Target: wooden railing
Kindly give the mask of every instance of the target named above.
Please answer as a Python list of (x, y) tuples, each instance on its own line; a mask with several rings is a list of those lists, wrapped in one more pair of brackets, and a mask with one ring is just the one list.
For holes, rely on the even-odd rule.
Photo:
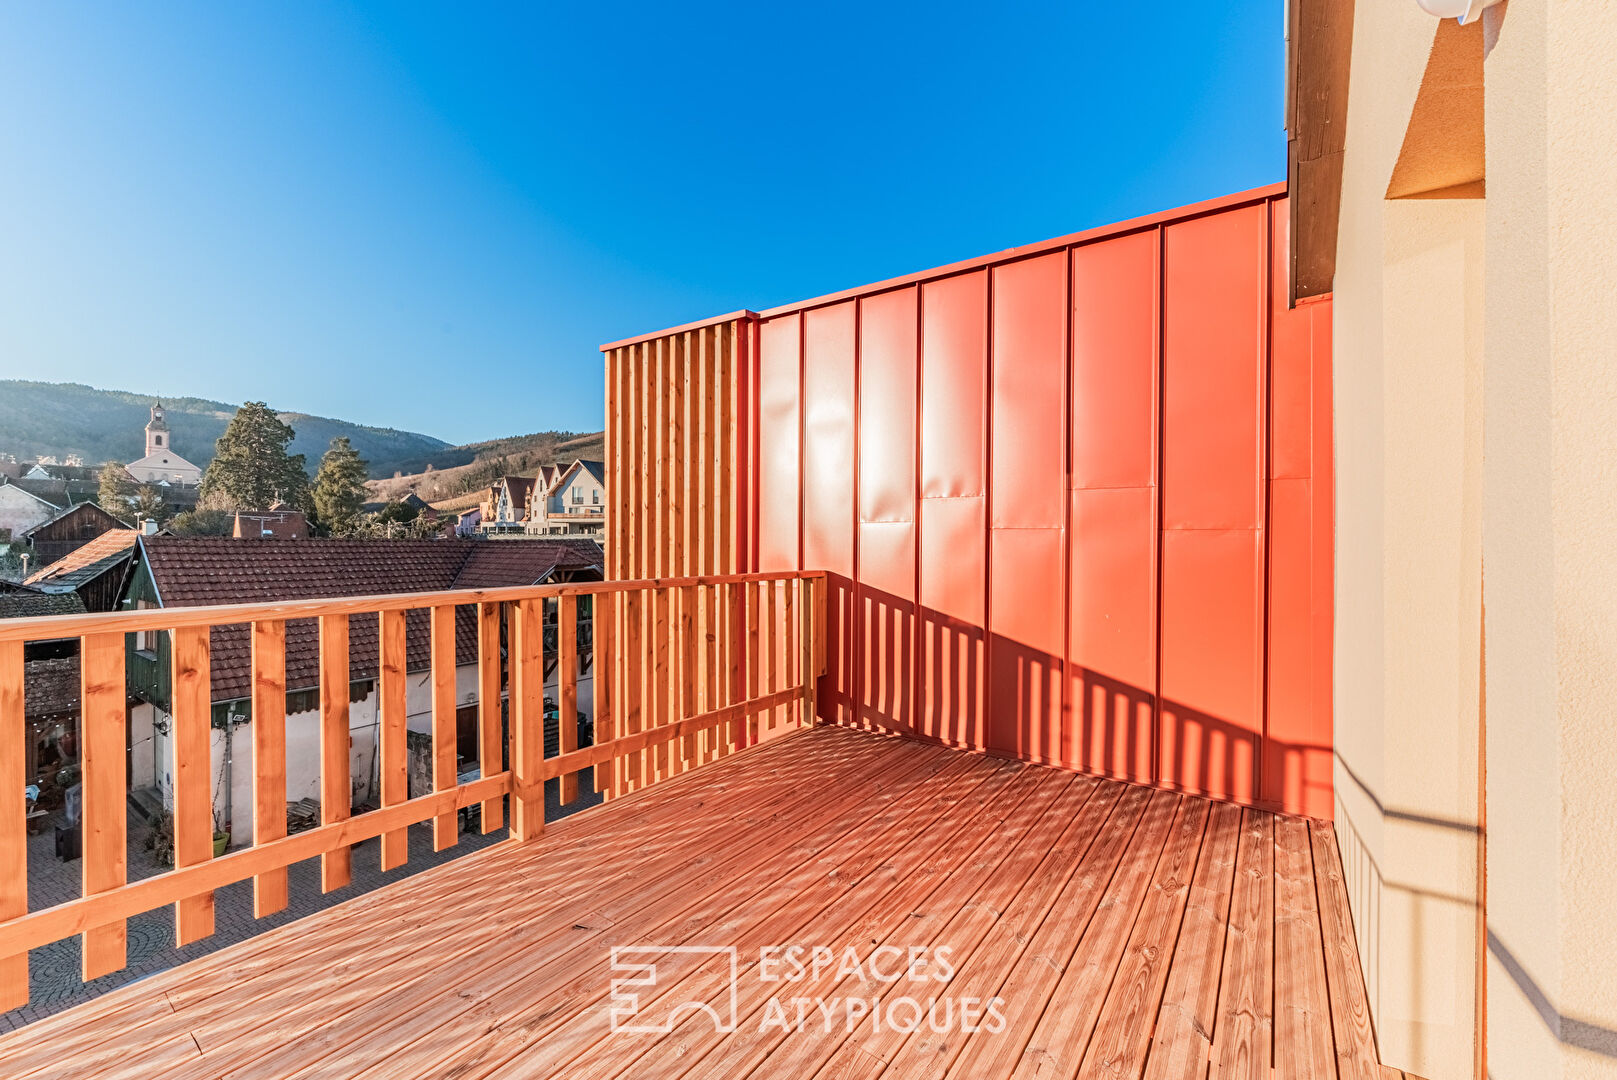
[[(126, 919), (172, 902), (179, 946), (213, 934), (215, 888), (252, 878), (256, 918), (287, 906), (287, 866), (319, 855), (323, 892), (350, 884), (353, 845), (379, 836), (383, 871), (406, 863), (408, 826), (431, 820), (438, 851), (457, 842), (461, 809), (479, 805), (482, 832), (501, 828), (508, 798), (510, 839), (532, 841), (544, 829), (545, 781), (558, 778), (562, 805), (577, 801), (584, 772), (603, 797), (619, 797), (813, 720), (812, 690), (822, 662), (823, 573), (786, 573), (593, 583), (127, 612), (0, 621), (0, 1009), (27, 1003), (29, 949), (80, 933), (86, 981), (126, 965)], [(43, 910), (27, 910), (25, 646), (30, 642), (77, 639), (81, 671), (80, 766), (83, 895)], [(174, 869), (132, 882), (127, 875), (126, 634), (170, 633)], [(250, 628), (253, 801), (253, 845), (215, 858), (210, 750), (212, 714), (210, 631), (244, 624)], [(321, 824), (287, 835), (286, 703), (287, 685), (287, 623), (314, 619), (318, 624)], [(376, 636), (380, 809), (352, 814), (350, 764), (350, 627), (368, 618)], [(407, 612), (426, 611), (430, 651), (432, 792), (408, 798), (406, 736)], [(457, 783), (456, 728), (457, 610), (475, 620), (480, 777)], [(577, 701), (579, 605), (593, 607), (594, 741), (581, 746)], [(545, 757), (545, 675), (554, 648), (559, 720), (556, 753)], [(545, 634), (547, 606), (555, 611), (555, 636)]]

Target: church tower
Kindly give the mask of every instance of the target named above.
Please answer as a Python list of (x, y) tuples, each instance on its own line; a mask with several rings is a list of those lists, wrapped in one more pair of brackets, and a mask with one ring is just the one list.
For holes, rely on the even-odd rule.
[(161, 402), (156, 402), (151, 407), (149, 421), (145, 428), (146, 437), (145, 448), (145, 455), (149, 457), (155, 454), (169, 449), (170, 437)]

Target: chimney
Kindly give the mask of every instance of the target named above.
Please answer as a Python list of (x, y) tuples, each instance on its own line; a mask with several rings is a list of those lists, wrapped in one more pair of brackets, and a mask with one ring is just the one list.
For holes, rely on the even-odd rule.
[(149, 536), (155, 535), (158, 531), (158, 522), (153, 518), (145, 518), (140, 521), (140, 528), (142, 535)]
[(30, 556), (27, 552), (21, 554), (21, 575), (22, 579), (26, 579), (28, 575)]

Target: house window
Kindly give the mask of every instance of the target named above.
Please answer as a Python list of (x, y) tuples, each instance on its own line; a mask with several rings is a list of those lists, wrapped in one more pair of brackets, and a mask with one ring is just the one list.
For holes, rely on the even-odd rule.
[(599, 505), (601, 500), (601, 493), (599, 489), (592, 490), (592, 503), (595, 505)]
[(154, 438), (154, 445), (159, 446), (159, 447), (163, 445), (163, 437), (160, 435), (155, 435)]
[[(155, 652), (156, 638), (156, 631), (143, 630), (135, 632), (135, 648), (138, 652), (151, 653)], [(152, 601), (142, 599), (137, 602), (137, 610), (150, 610), (156, 606)]]
[(581, 489), (574, 489), (573, 494), (574, 498), (573, 499), (575, 505), (581, 505), (583, 502), (583, 493)]

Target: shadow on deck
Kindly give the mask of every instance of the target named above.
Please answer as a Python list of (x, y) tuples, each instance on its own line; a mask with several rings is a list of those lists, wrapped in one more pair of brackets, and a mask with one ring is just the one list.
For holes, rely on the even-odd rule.
[(1396, 1077), (1378, 1065), (1331, 826), (907, 740), (823, 727), (787, 736), (557, 823), (531, 844), (500, 843), (0, 1037), (0, 1075), (16, 1078), (423, 1077), (1073, 1077)]

